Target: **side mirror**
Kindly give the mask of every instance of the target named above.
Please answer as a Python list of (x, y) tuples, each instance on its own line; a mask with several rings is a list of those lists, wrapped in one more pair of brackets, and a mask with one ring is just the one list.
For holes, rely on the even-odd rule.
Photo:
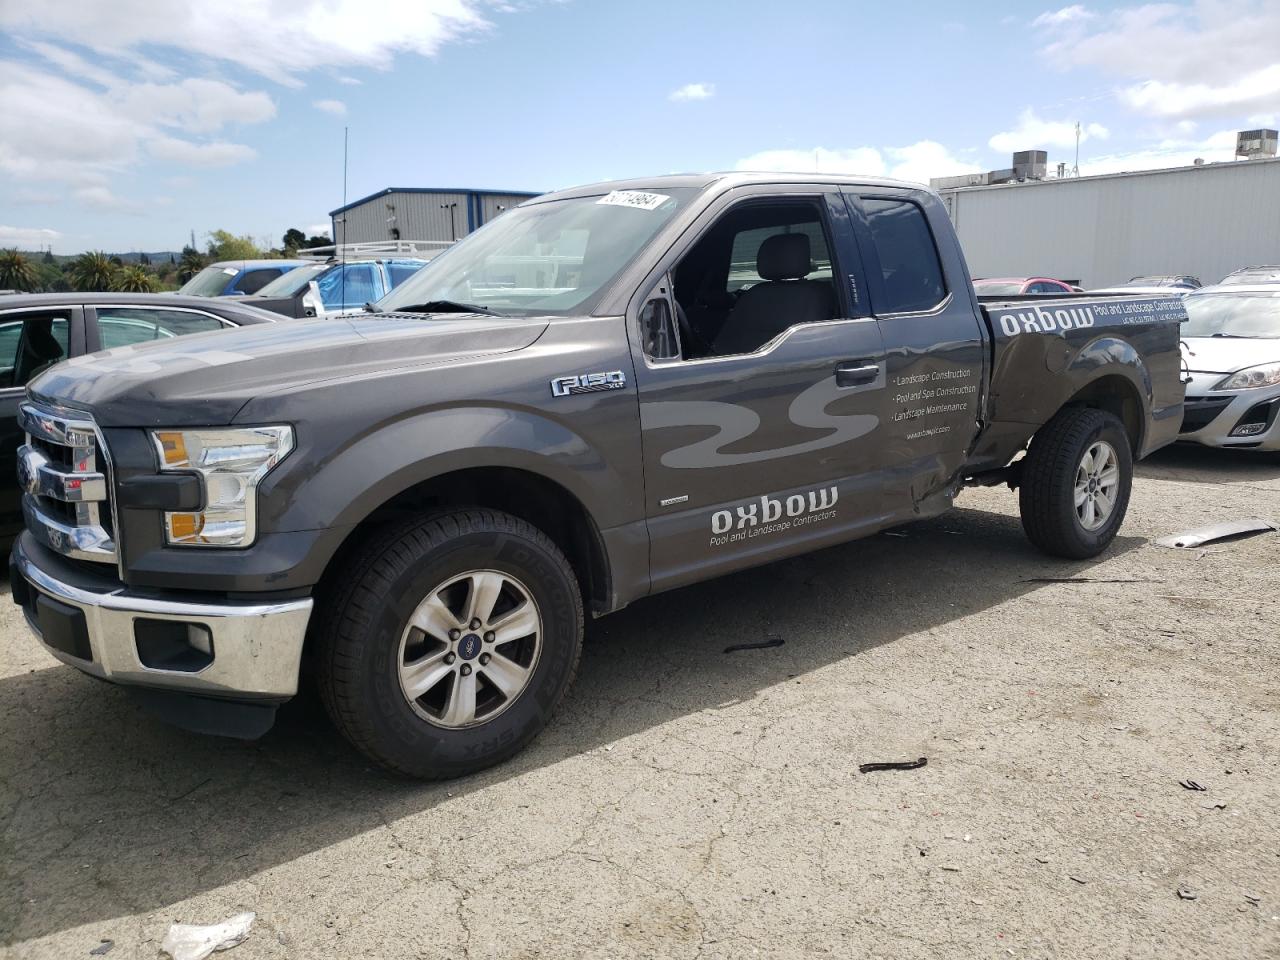
[(646, 355), (653, 359), (674, 359), (680, 357), (680, 348), (673, 321), (669, 301), (664, 297), (656, 297), (646, 302), (639, 316), (641, 337)]
[(302, 297), (303, 316), (308, 317), (324, 316), (325, 309), (316, 280), (310, 280)]

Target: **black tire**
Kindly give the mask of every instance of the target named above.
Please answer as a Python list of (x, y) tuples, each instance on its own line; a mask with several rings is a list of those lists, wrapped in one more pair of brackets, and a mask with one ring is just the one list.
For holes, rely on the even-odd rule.
[[(437, 780), (466, 775), (504, 761), (521, 750), (543, 729), (574, 679), (582, 647), (583, 609), (577, 580), (565, 556), (545, 534), (523, 520), (490, 509), (468, 509), (427, 517), (407, 528), (372, 537), (328, 580), (330, 597), (322, 597), (315, 612), (317, 684), (329, 715), (342, 734), (368, 757), (391, 771), (420, 779)], [(516, 577), (536, 602), (542, 623), (540, 651), (527, 684), (500, 713), (473, 726), (450, 729), (434, 725), (416, 712), (400, 683), (401, 639), (418, 604), (438, 585), (471, 570), (493, 570)]]
[[(1114, 539), (1125, 517), (1132, 487), (1133, 465), (1129, 439), (1121, 422), (1112, 414), (1091, 408), (1068, 408), (1061, 411), (1035, 434), (1023, 464), (1020, 481), (1020, 512), (1025, 533), (1034, 545), (1048, 554), (1069, 559), (1086, 559), (1100, 554)], [(1116, 454), (1119, 482), (1111, 512), (1097, 529), (1087, 529), (1076, 509), (1075, 498), (1077, 473), (1087, 452), (1100, 441), (1110, 445)]]

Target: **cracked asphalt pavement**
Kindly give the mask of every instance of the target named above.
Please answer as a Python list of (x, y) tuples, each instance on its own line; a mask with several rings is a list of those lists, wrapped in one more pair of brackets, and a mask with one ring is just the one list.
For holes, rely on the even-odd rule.
[[(1254, 515), (1280, 519), (1280, 461), (1175, 448), (1142, 465), (1122, 536), (1100, 561), (1073, 564), (1039, 556), (1022, 537), (1013, 496), (1005, 489), (967, 491), (953, 513), (866, 540), (668, 594), (591, 625), (579, 681), (545, 735), (515, 761), (470, 779), (435, 785), (406, 784), (374, 771), (336, 736), (312, 697), (293, 702), (266, 739), (248, 744), (184, 734), (145, 716), (124, 693), (56, 663), (28, 635), (16, 606), (0, 609), (0, 956), (29, 958), (86, 956), (105, 939), (115, 941), (110, 957), (154, 957), (170, 922), (215, 923), (245, 909), (258, 913), (251, 937), (228, 958), (325, 957), (501, 958), (982, 957), (1280, 957), (1280, 534), (1176, 552), (1149, 541), (1210, 522)], [(859, 763), (924, 757), (923, 769), (858, 774)], [(725, 646), (772, 636), (785, 645), (725, 654)]]

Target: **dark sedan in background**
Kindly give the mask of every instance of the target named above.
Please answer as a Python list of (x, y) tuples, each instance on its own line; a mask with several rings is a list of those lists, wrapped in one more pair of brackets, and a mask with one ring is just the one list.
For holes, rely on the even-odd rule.
[(280, 321), (280, 316), (228, 298), (193, 297), (170, 294), (83, 293), (11, 294), (0, 298), (0, 537), (10, 536), (22, 526), (21, 501), (16, 474), (18, 449), (24, 437), (17, 423), (18, 408), (30, 380), (61, 360), (105, 349), (252, 324)]

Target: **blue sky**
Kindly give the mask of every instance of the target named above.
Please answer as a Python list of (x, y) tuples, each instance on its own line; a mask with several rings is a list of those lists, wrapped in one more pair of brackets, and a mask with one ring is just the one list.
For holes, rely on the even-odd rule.
[(53, 0), (43, 4), (0, 4), (0, 242), (55, 251), (169, 249), (219, 228), (275, 242), (286, 228), (324, 225), (342, 197), (342, 130), (351, 127), (349, 195), (353, 199), (387, 186), (457, 186), (540, 190), (600, 179), (680, 171), (755, 168), (857, 172), (917, 179), (1008, 166), (1012, 149), (1047, 148), (1051, 163), (1074, 160), (1074, 123), (1082, 123), (1081, 173), (1232, 160), (1234, 130), (1275, 123), (1280, 97), (1280, 4), (1261, 0), (1207, 0), (1164, 4), (898, 3), (611, 0), (239, 0), (234, 5), (176, 4), (163, 15), (147, 0)]

